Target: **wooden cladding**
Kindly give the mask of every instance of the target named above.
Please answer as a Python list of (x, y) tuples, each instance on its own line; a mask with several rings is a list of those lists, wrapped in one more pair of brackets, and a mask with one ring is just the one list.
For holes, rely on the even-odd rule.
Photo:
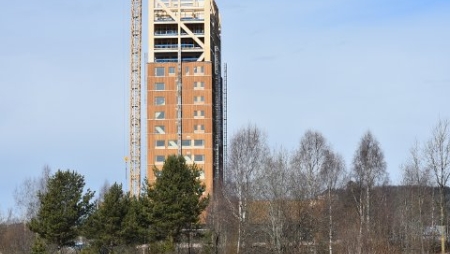
[[(196, 162), (203, 172), (207, 194), (212, 190), (213, 178), (213, 156), (214, 144), (213, 127), (214, 123), (213, 118), (214, 99), (213, 92), (212, 63), (208, 62), (183, 62), (181, 67), (182, 75), (182, 90), (181, 94), (182, 116), (182, 140), (191, 140), (192, 146), (182, 146), (182, 154), (193, 160), (189, 163), (194, 162), (194, 157), (203, 158), (201, 162)], [(154, 181), (153, 167), (162, 167), (161, 162), (156, 162), (157, 157), (172, 155), (178, 153), (177, 135), (178, 127), (177, 110), (178, 106), (177, 77), (178, 68), (177, 63), (148, 63), (147, 68), (147, 124), (147, 175), (150, 182)], [(202, 140), (202, 146), (194, 146), (194, 140)]]

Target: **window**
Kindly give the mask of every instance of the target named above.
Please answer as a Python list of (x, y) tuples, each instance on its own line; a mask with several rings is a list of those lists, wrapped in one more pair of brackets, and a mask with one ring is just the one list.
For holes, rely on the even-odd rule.
[(163, 155), (157, 155), (155, 158), (155, 162), (158, 163), (163, 163), (165, 160), (165, 156)]
[(205, 126), (203, 125), (195, 125), (194, 128), (195, 129), (194, 132), (199, 133), (203, 133), (205, 130)]
[(202, 66), (198, 66), (194, 67), (194, 74), (204, 74), (204, 67)]
[(184, 155), (184, 157), (186, 161), (186, 163), (192, 163), (192, 156), (190, 155)]
[(194, 90), (200, 90), (204, 89), (205, 85), (204, 82), (196, 81), (198, 82), (194, 82)]
[(158, 77), (165, 76), (165, 71), (164, 67), (155, 67), (155, 76), (160, 76)]
[(155, 119), (165, 119), (165, 112), (163, 111), (159, 111), (155, 112)]
[(158, 148), (165, 148), (165, 140), (156, 140), (155, 143), (155, 147)]
[(169, 75), (175, 75), (175, 67), (169, 67), (168, 71), (169, 73)]
[(205, 115), (205, 114), (204, 110), (197, 110), (195, 111), (194, 112), (194, 117), (201, 118), (199, 117), (204, 117)]
[(157, 105), (165, 105), (165, 97), (155, 97), (155, 99), (154, 104)]
[(194, 99), (194, 103), (204, 103), (205, 99), (204, 96), (195, 96)]
[(204, 145), (204, 140), (194, 140), (194, 146), (197, 147), (203, 147)]
[(199, 173), (199, 179), (204, 180), (205, 178), (205, 174), (203, 170), (200, 170)]
[(155, 83), (154, 86), (154, 90), (160, 90), (158, 91), (165, 90), (165, 84), (163, 83)]
[(165, 126), (159, 125), (157, 126), (155, 126), (155, 133), (158, 134), (165, 134)]
[(168, 143), (168, 148), (178, 148), (177, 140), (169, 140)]
[(189, 67), (185, 67), (185, 75), (189, 75), (190, 74), (190, 70)]
[(194, 155), (194, 162), (204, 162), (204, 155)]
[(182, 140), (182, 146), (185, 147), (191, 146), (191, 140)]

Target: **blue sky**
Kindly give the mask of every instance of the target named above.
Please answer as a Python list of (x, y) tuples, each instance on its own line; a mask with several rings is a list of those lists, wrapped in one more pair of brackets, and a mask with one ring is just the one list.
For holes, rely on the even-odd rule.
[[(378, 140), (385, 154), (392, 183), (398, 183), (401, 178), (400, 164), (406, 159), (409, 149), (416, 139), (425, 141), (439, 118), (450, 118), (450, 1), (402, 0), (333, 0), (311, 1), (227, 0), (217, 0), (222, 15), (223, 61), (228, 63), (229, 137), (243, 125), (254, 123), (267, 132), (271, 145), (294, 149), (305, 131), (310, 128), (322, 132), (335, 149), (342, 154), (349, 166), (361, 135), (370, 129)], [(53, 169), (73, 169), (85, 175), (88, 187), (97, 191), (105, 180), (123, 182), (126, 187), (124, 156), (128, 153), (128, 106), (129, 1), (84, 0), (78, 1), (42, 0), (6, 1), (0, 10), (0, 181), (0, 210), (14, 206), (13, 191), (26, 177), (37, 177), (46, 163)]]

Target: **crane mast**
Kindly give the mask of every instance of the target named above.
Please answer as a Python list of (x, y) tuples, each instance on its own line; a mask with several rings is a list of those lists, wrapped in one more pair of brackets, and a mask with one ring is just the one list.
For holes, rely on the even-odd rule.
[(130, 60), (131, 64), (130, 75), (130, 160), (130, 174), (129, 181), (130, 195), (139, 198), (141, 177), (141, 66), (142, 20), (142, 0), (131, 0), (131, 55)]

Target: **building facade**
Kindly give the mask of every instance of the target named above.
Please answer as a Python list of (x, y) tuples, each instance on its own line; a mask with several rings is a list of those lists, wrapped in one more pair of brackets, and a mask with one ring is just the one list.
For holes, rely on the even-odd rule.
[(224, 138), (224, 94), (221, 72), (221, 32), (219, 12), (215, 0), (149, 0), (148, 28), (149, 40), (147, 71), (147, 111), (146, 123), (147, 129), (147, 176), (150, 183), (156, 180), (152, 168), (161, 168), (166, 157), (173, 154), (179, 154), (183, 155), (188, 164), (196, 163), (202, 172), (200, 178), (206, 186), (206, 193), (212, 193), (217, 185), (222, 182)]

